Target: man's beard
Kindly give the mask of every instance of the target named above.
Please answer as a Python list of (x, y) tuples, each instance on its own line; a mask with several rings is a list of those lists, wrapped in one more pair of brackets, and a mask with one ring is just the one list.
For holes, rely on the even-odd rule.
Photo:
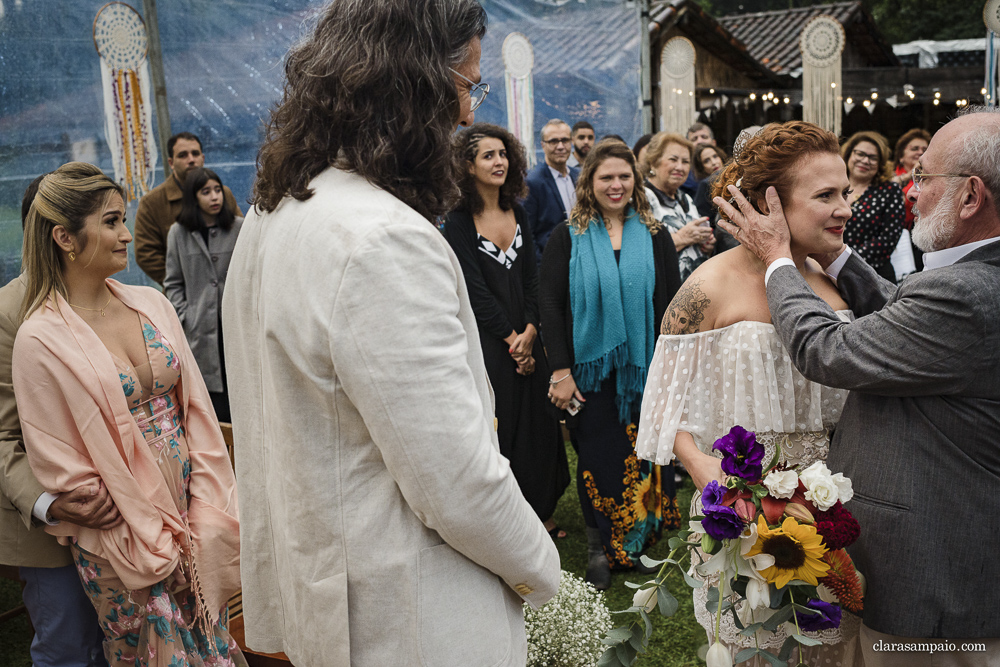
[(586, 157), (591, 150), (592, 146), (588, 145), (583, 145), (575, 148), (576, 152), (582, 157)]
[(913, 210), (916, 216), (912, 232), (912, 242), (919, 248), (925, 252), (933, 252), (946, 248), (954, 235), (958, 216), (958, 202), (954, 199), (963, 184), (959, 183), (949, 186), (932, 210), (926, 213), (919, 213), (915, 205)]

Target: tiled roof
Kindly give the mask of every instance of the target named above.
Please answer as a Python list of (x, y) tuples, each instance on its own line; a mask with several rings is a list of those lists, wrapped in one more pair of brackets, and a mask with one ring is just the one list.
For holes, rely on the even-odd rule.
[(854, 41), (868, 61), (867, 65), (884, 66), (898, 65), (898, 60), (894, 56), (869, 15), (858, 2), (841, 2), (800, 8), (724, 16), (718, 19), (720, 24), (747, 46), (749, 53), (772, 71), (784, 74), (795, 72), (802, 66), (799, 38), (805, 25), (816, 16), (830, 15), (844, 25), (847, 40)]

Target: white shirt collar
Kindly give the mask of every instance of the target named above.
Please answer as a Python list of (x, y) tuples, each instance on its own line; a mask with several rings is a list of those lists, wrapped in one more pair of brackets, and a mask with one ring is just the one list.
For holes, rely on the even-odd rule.
[(981, 247), (995, 242), (1000, 241), (1000, 236), (991, 238), (933, 252), (928, 252), (923, 255), (924, 271), (930, 270), (952, 265), (969, 253)]

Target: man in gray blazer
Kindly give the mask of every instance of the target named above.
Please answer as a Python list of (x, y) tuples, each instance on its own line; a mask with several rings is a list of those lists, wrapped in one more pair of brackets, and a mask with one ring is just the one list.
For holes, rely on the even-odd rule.
[(866, 665), (961, 665), (1000, 665), (1000, 518), (1000, 221), (1000, 112), (976, 108), (947, 124), (935, 135), (914, 173), (915, 183), (908, 196), (915, 202), (914, 242), (925, 251), (925, 270), (908, 277), (897, 287), (883, 280), (849, 248), (819, 259), (858, 318), (843, 324), (791, 266), (788, 229), (776, 191), (768, 188), (768, 217), (755, 212), (735, 188), (730, 188), (740, 211), (720, 198), (714, 199), (731, 221), (723, 226), (768, 265), (766, 284), (772, 320), (797, 367), (812, 381), (852, 390), (831, 445), (828, 465), (853, 479), (855, 494), (849, 507), (862, 526), (861, 537), (849, 551), (867, 581), (860, 646)]

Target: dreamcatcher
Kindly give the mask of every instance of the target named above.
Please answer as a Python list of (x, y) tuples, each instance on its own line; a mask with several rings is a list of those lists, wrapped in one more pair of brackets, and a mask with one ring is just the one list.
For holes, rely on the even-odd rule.
[(1000, 80), (1000, 53), (998, 53), (997, 41), (1000, 36), (1000, 0), (987, 0), (983, 10), (983, 19), (988, 30), (986, 38), (985, 78), (984, 85), (986, 92), (986, 104), (991, 107), (997, 105), (997, 96)]
[(688, 128), (694, 123), (696, 115), (695, 84), (695, 68), (696, 56), (695, 49), (691, 41), (683, 37), (674, 37), (666, 42), (661, 51), (660, 66), (661, 105), (662, 120), (661, 125), (663, 130), (686, 135)]
[(508, 128), (526, 149), (529, 169), (535, 165), (535, 153), (533, 131), (534, 109), (532, 72), (534, 63), (534, 53), (530, 42), (526, 36), (514, 31), (505, 38), (502, 48), (502, 55), (505, 69), (504, 78), (505, 82)]
[(133, 8), (121, 2), (111, 2), (100, 9), (94, 20), (93, 39), (102, 64), (102, 84), (104, 103), (106, 137), (112, 156), (116, 179), (123, 187), (130, 198), (138, 198), (145, 194), (151, 186), (157, 157), (150, 105), (150, 91), (147, 55), (147, 34), (143, 20)]
[(843, 26), (831, 16), (821, 15), (810, 20), (803, 29), (799, 44), (803, 61), (802, 83), (803, 87), (803, 120), (817, 124), (839, 136), (841, 128), (842, 112), (842, 85), (841, 56), (845, 43)]

